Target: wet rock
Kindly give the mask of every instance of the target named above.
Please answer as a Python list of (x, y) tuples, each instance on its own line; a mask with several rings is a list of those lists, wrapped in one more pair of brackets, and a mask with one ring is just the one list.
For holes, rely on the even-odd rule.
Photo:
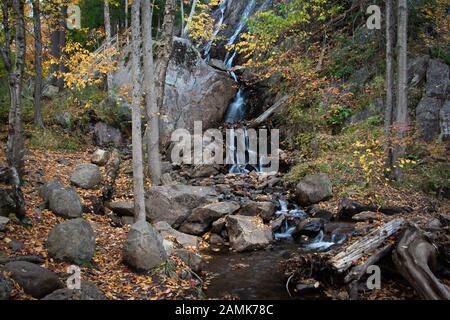
[(15, 262), (10, 262), (5, 265), (5, 269), (11, 273), (11, 277), (22, 287), (25, 292), (35, 298), (39, 299), (56, 290), (62, 287), (62, 284), (57, 275), (49, 270), (32, 263), (21, 261), (17, 261)]
[(113, 146), (117, 147), (121, 145), (123, 141), (122, 135), (120, 130), (109, 125), (103, 122), (97, 122), (94, 127), (94, 138), (96, 145), (102, 147)]
[(201, 235), (209, 230), (213, 222), (224, 216), (232, 214), (238, 211), (240, 207), (238, 203), (234, 202), (218, 202), (194, 209), (191, 214), (181, 226), (180, 231), (190, 234), (197, 235)]
[(320, 202), (328, 199), (332, 197), (332, 186), (330, 180), (326, 174), (316, 174), (318, 175), (309, 176), (305, 177), (296, 187), (296, 196), (298, 201), (300, 205), (306, 206)]
[(432, 59), (429, 63), (427, 72), (426, 95), (429, 97), (445, 98), (446, 96), (449, 83), (449, 67), (447, 64), (443, 63), (438, 60)]
[(314, 210), (314, 211), (310, 213), (313, 218), (318, 218), (323, 220), (327, 222), (331, 221), (333, 218), (333, 213), (327, 210), (321, 209), (317, 209), (319, 210)]
[(222, 60), (216, 59), (210, 59), (209, 63), (208, 64), (212, 67), (219, 70), (226, 71), (227, 71), (227, 69), (224, 62)]
[(229, 235), (231, 247), (238, 252), (240, 252), (258, 249), (262, 249), (268, 246), (273, 240), (273, 235), (270, 227), (264, 225), (262, 219), (258, 217), (253, 217), (237, 215), (232, 216), (227, 216), (226, 222), (227, 230)]
[(354, 215), (360, 213), (364, 211), (367, 211), (367, 206), (364, 205), (357, 201), (351, 199), (345, 198), (340, 201), (338, 212), (338, 215), (337, 215), (339, 219), (349, 219)]
[(356, 214), (352, 218), (352, 220), (359, 222), (370, 221), (380, 221), (385, 219), (385, 216), (382, 214), (374, 212), (367, 211)]
[(286, 218), (282, 215), (279, 216), (279, 217), (274, 220), (271, 221), (270, 224), (272, 231), (275, 232), (279, 230), (282, 226)]
[(309, 218), (304, 220), (300, 221), (296, 228), (294, 235), (296, 236), (300, 236), (304, 235), (309, 237), (313, 237), (317, 236), (324, 227), (324, 220), (317, 218)]
[(123, 216), (134, 217), (134, 203), (132, 202), (111, 202), (106, 204), (106, 207), (112, 211), (115, 214), (119, 216)]
[(351, 223), (339, 222), (331, 222), (333, 223), (329, 223), (325, 224), (324, 231), (327, 234), (331, 236), (334, 235), (349, 235), (355, 232), (355, 225)]
[(11, 293), (11, 284), (9, 280), (5, 278), (3, 274), (0, 269), (0, 301), (7, 300), (9, 300)]
[(225, 229), (226, 225), (226, 218), (224, 217), (221, 218), (213, 222), (212, 225), (211, 232), (217, 234), (221, 234), (221, 232)]
[(83, 210), (82, 204), (79, 196), (75, 190), (71, 188), (62, 188), (58, 189), (54, 189), (51, 193), (49, 200), (49, 209), (57, 215), (67, 219), (78, 218), (82, 216)]
[(416, 109), (416, 125), (422, 139), (427, 142), (432, 141), (438, 137), (440, 133), (440, 122), (439, 115), (442, 104), (441, 100), (436, 98), (424, 97), (420, 102)]
[(70, 178), (71, 183), (81, 188), (88, 189), (92, 189), (96, 187), (100, 184), (102, 179), (100, 171), (98, 166), (94, 164), (83, 164), (76, 167)]
[(138, 222), (131, 226), (127, 239), (124, 245), (123, 254), (123, 258), (126, 263), (138, 271), (148, 271), (162, 264), (167, 258), (166, 252), (163, 246), (163, 242), (158, 232), (147, 222)]
[(2, 216), (0, 216), (0, 232), (4, 232), (6, 229), (7, 224), (9, 223), (10, 219)]
[(147, 194), (146, 199), (146, 207), (147, 219), (153, 223), (164, 221), (168, 222), (172, 227), (177, 228), (182, 224), (191, 213), (193, 209), (216, 201), (218, 194), (213, 188), (208, 187), (181, 185), (173, 185), (169, 186), (164, 186), (152, 187)]
[(270, 221), (270, 220), (273, 216), (275, 212), (276, 208), (275, 204), (271, 202), (267, 202), (247, 201), (242, 206), (239, 212), (240, 215), (247, 216), (259, 216), (266, 222)]
[(82, 219), (76, 219), (72, 220), (66, 221), (55, 226), (49, 233), (47, 241), (47, 248), (50, 256), (58, 260), (73, 262), (77, 264), (82, 264), (90, 262), (95, 252), (95, 234), (89, 222)]
[(200, 240), (198, 237), (183, 233), (176, 230), (171, 227), (168, 223), (164, 221), (159, 222), (154, 224), (155, 229), (160, 233), (163, 239), (170, 239), (168, 240), (174, 239), (181, 245), (185, 248), (198, 248)]
[(187, 265), (195, 272), (198, 273), (202, 270), (204, 265), (204, 261), (202, 257), (198, 254), (186, 249), (174, 249), (173, 254), (177, 256)]
[(104, 300), (108, 300), (104, 293), (93, 283), (89, 281), (81, 281), (81, 288), (80, 290), (65, 288), (56, 290), (43, 298), (42, 300), (64, 301), (69, 300), (95, 301)]
[(109, 159), (109, 152), (101, 149), (97, 149), (92, 155), (91, 160), (92, 163), (101, 166), (105, 166)]

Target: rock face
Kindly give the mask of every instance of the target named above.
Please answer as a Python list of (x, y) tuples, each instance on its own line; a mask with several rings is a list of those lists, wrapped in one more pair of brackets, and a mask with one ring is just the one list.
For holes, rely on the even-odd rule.
[(215, 203), (194, 209), (192, 213), (180, 227), (180, 231), (190, 234), (197, 235), (201, 235), (205, 233), (211, 226), (213, 222), (224, 216), (232, 214), (239, 210), (240, 207), (238, 203), (234, 202), (222, 202), (218, 203)]
[(76, 219), (67, 221), (57, 225), (49, 232), (47, 243), (47, 248), (50, 255), (51, 256), (59, 260), (69, 261), (78, 264), (82, 264), (91, 261), (92, 258), (95, 252), (95, 234), (89, 222), (82, 219)]
[(428, 97), (424, 97), (420, 102), (416, 109), (416, 122), (417, 128), (420, 133), (422, 139), (427, 142), (432, 141), (438, 137), (440, 133), (440, 122), (439, 115), (442, 104), (440, 99)]
[(320, 202), (328, 199), (332, 197), (332, 185), (327, 175), (325, 174), (316, 174), (318, 175), (308, 176), (299, 182), (296, 188), (296, 196), (298, 201), (301, 205), (306, 206)]
[[(204, 129), (208, 129), (222, 121), (228, 106), (238, 90), (234, 82), (226, 73), (209, 66), (205, 63), (200, 54), (188, 40), (178, 38), (174, 38), (174, 48), (167, 72), (163, 112), (166, 116), (161, 121), (161, 138), (164, 143), (169, 142), (171, 133), (176, 129), (181, 128), (192, 131), (194, 121), (202, 121)], [(119, 65), (118, 70), (114, 76), (114, 86), (119, 88), (126, 84), (131, 82), (131, 64), (124, 59)]]
[(91, 160), (92, 163), (100, 166), (104, 166), (107, 162), (109, 159), (109, 152), (101, 149), (97, 149), (92, 155)]
[(81, 217), (83, 210), (80, 198), (76, 191), (71, 188), (60, 188), (58, 189), (54, 189), (51, 193), (48, 201), (49, 205), (49, 209), (55, 214), (68, 219)]
[(410, 59), (408, 62), (408, 82), (410, 86), (416, 86), (420, 84), (424, 81), (426, 77), (429, 60), (429, 56), (425, 55), (424, 56), (420, 56), (415, 58)]
[(270, 221), (274, 214), (276, 209), (276, 205), (271, 202), (264, 202), (250, 201), (246, 201), (242, 206), (239, 212), (240, 215), (249, 216), (259, 216), (266, 222)]
[(56, 290), (62, 287), (62, 284), (56, 274), (35, 264), (21, 261), (7, 263), (4, 268), (11, 273), (11, 277), (20, 285), (27, 294), (39, 299)]
[(5, 300), (9, 300), (11, 292), (11, 285), (9, 281), (4, 277), (1, 271), (0, 272), (0, 301)]
[(155, 229), (147, 222), (138, 222), (131, 227), (126, 241), (124, 245), (123, 257), (125, 262), (137, 270), (142, 271), (147, 271), (158, 266), (164, 262), (167, 258), (161, 237)]
[(231, 247), (238, 252), (261, 249), (269, 245), (273, 239), (271, 228), (263, 224), (262, 220), (258, 217), (252, 217), (237, 215), (232, 216), (228, 216), (226, 222), (230, 240)]
[(447, 91), (449, 83), (449, 66), (437, 60), (432, 59), (434, 60), (430, 60), (427, 72), (426, 95), (429, 97), (445, 98)]
[(199, 242), (199, 238), (191, 235), (180, 232), (174, 229), (165, 221), (160, 221), (162, 222), (155, 223), (154, 227), (161, 235), (163, 239), (168, 239), (172, 238), (176, 240), (180, 245), (187, 249), (192, 248), (198, 248)]
[(154, 223), (161, 221), (167, 221), (172, 227), (177, 228), (182, 224), (195, 208), (214, 202), (218, 196), (217, 192), (212, 187), (205, 187), (182, 185), (171, 185), (167, 186), (152, 187), (147, 194), (146, 201), (146, 211), (148, 220)]
[(441, 107), (440, 114), (440, 119), (441, 135), (443, 140), (446, 141), (450, 140), (450, 100), (447, 100), (442, 108)]
[(83, 164), (76, 167), (70, 178), (71, 183), (81, 188), (88, 189), (93, 189), (101, 183), (101, 174), (98, 166), (94, 164)]
[(94, 283), (87, 281), (81, 281), (81, 290), (76, 290), (65, 288), (56, 290), (43, 298), (42, 300), (51, 300), (58, 301), (74, 300), (91, 301), (108, 300), (104, 293), (99, 289), (97, 287)]
[(94, 140), (97, 145), (101, 147), (114, 146), (116, 147), (121, 145), (123, 141), (122, 135), (120, 130), (109, 125), (103, 122), (97, 122), (93, 128)]

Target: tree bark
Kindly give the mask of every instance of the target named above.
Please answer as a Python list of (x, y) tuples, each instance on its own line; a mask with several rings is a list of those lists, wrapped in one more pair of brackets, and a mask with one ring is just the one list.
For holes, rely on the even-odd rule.
[(142, 13), (143, 39), (144, 63), (144, 75), (143, 86), (145, 98), (147, 121), (147, 129), (146, 134), (148, 162), (148, 169), (153, 185), (159, 185), (161, 178), (161, 163), (159, 135), (159, 109), (157, 103), (157, 98), (155, 94), (155, 84), (154, 71), (155, 73), (153, 54), (152, 23), (152, 10), (150, 0), (143, 0)]
[(140, 51), (141, 39), (140, 16), (140, 10), (141, 0), (134, 0), (132, 4), (131, 18), (132, 38), (132, 81), (133, 85), (132, 100), (132, 151), (134, 196), (135, 210), (135, 221), (137, 222), (146, 220), (145, 208), (144, 187), (143, 162), (142, 149), (141, 122), (141, 99), (142, 95), (141, 88), (141, 66)]
[(193, 0), (192, 3), (191, 10), (188, 19), (188, 21), (185, 26), (182, 33), (182, 37), (185, 38), (186, 38), (189, 32), (190, 25), (192, 20), (195, 13), (197, 2), (197, 0)]
[[(56, 59), (60, 60), (63, 54), (63, 49), (66, 44), (66, 26), (67, 6), (61, 6), (60, 11), (57, 18), (58, 22), (52, 26), (51, 41), (51, 55)], [(60, 91), (64, 89), (64, 79), (61, 77), (55, 77), (55, 73), (61, 72), (65, 72), (64, 64), (60, 63), (50, 65), (50, 73), (52, 76), (51, 80), (51, 84), (59, 87)]]
[(36, 127), (43, 128), (44, 126), (41, 111), (42, 84), (42, 44), (41, 23), (41, 19), (40, 4), (39, 0), (35, 0), (32, 2), (33, 8), (34, 31), (35, 47), (35, 68), (36, 76), (35, 74), (34, 93), (34, 123)]
[(387, 159), (386, 163), (386, 167), (390, 169), (392, 173), (393, 167), (392, 150), (391, 139), (391, 130), (393, 123), (393, 116), (394, 78), (393, 64), (394, 58), (393, 45), (394, 37), (394, 33), (393, 24), (394, 24), (392, 4), (393, 0), (386, 0), (386, 98), (385, 121), (384, 125), (385, 129), (386, 147), (385, 145)]
[[(106, 39), (106, 48), (112, 47), (111, 46), (111, 28), (110, 17), (109, 0), (104, 0), (104, 20)], [(111, 96), (112, 92), (112, 78), (110, 73), (108, 72), (106, 76), (107, 84), (107, 88), (108, 96)], [(110, 62), (110, 59), (107, 60)]]

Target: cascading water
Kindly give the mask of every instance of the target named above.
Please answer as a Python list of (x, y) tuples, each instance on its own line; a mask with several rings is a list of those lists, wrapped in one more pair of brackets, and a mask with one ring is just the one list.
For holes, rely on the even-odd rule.
[(209, 41), (206, 45), (204, 49), (204, 57), (207, 62), (210, 60), (210, 51), (216, 37), (221, 30), (225, 17), (225, 11), (227, 7), (228, 3), (228, 0), (224, 0), (220, 5), (219, 9), (218, 9), (220, 13), (220, 17), (215, 27), (213, 34), (212, 40)]

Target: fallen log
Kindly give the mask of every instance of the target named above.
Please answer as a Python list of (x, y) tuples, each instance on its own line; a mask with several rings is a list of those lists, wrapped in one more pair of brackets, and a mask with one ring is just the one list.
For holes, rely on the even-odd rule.
[(257, 127), (260, 125), (264, 122), (270, 117), (280, 108), (287, 102), (288, 98), (288, 96), (284, 96), (278, 100), (275, 104), (258, 117), (249, 123), (248, 127), (253, 128)]
[(374, 230), (362, 238), (351, 244), (342, 251), (330, 259), (329, 263), (334, 270), (340, 273), (347, 271), (351, 267), (363, 256), (370, 255), (383, 245), (384, 241), (399, 231), (404, 224), (404, 219), (395, 219)]
[(404, 232), (393, 254), (393, 260), (396, 266), (402, 275), (422, 298), (428, 300), (450, 300), (450, 292), (449, 288), (439, 281), (432, 271), (436, 266), (437, 248), (432, 244), (426, 240), (422, 233), (417, 228), (410, 226)]

